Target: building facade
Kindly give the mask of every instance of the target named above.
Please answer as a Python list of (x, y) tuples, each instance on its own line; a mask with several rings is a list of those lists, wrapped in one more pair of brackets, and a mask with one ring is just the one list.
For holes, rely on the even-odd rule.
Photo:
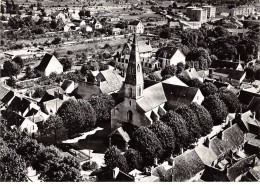
[(231, 17), (232, 16), (242, 15), (246, 16), (251, 15), (255, 13), (255, 6), (240, 6), (236, 7), (230, 10)]
[(210, 6), (203, 6), (203, 9), (206, 10), (207, 10), (207, 18), (215, 18), (216, 14), (216, 7)]

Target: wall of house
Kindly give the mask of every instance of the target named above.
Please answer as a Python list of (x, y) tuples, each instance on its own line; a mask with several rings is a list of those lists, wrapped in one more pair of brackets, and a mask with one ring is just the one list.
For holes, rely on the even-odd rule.
[(37, 125), (31, 121), (27, 119), (26, 118), (22, 124), (21, 123), (20, 129), (22, 130), (26, 129), (28, 132), (29, 133), (36, 133), (38, 129)]
[(204, 97), (201, 92), (199, 88), (192, 102), (194, 102), (200, 105), (201, 105), (204, 100)]
[(53, 72), (54, 72), (58, 74), (61, 74), (63, 71), (63, 67), (58, 61), (54, 62), (55, 61), (49, 63), (49, 64), (46, 68), (44, 72), (45, 77), (46, 76), (48, 76)]
[(180, 62), (182, 62), (184, 65), (186, 62), (186, 58), (178, 49), (176, 52), (170, 60), (170, 65), (176, 65)]

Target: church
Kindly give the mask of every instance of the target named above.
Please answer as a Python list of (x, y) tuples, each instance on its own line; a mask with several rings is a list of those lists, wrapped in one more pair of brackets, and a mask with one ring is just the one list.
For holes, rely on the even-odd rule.
[(123, 101), (115, 106), (115, 108), (111, 110), (111, 130), (112, 132), (121, 127), (123, 122), (131, 122), (136, 125), (141, 126), (147, 126), (158, 120), (169, 110), (173, 110), (182, 104), (188, 105), (189, 103), (194, 102), (201, 104), (204, 98), (201, 92), (198, 88), (189, 87), (175, 76), (161, 82), (153, 81), (144, 81), (137, 39), (135, 34), (134, 36), (131, 48), (129, 60), (126, 72), (126, 77), (122, 87), (119, 92), (124, 96)]

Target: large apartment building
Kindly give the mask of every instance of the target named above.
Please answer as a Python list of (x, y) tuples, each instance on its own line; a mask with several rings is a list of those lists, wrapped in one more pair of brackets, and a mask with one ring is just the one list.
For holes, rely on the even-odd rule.
[(210, 5), (206, 6), (201, 7), (205, 10), (207, 10), (207, 18), (215, 18), (216, 14), (216, 7), (212, 6), (208, 6)]
[(243, 15), (247, 16), (255, 13), (255, 6), (249, 5), (251, 6), (239, 6), (232, 9), (230, 11), (231, 16)]
[(187, 12), (186, 14), (188, 18), (189, 16), (191, 22), (192, 21), (197, 21), (203, 23), (207, 22), (207, 10), (205, 9), (200, 8), (196, 7), (187, 7)]

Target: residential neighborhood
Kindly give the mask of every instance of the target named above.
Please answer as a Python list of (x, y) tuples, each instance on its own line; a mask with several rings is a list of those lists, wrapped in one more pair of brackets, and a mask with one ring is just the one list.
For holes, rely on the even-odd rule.
[(84, 0), (73, 1), (67, 0), (2, 0), (1, 4), (0, 19), (0, 137), (0, 182), (200, 182), (260, 182), (260, 0), (223, 0), (219, 1), (193, 0), (162, 1), (158, 0), (96, 0), (92, 1)]

